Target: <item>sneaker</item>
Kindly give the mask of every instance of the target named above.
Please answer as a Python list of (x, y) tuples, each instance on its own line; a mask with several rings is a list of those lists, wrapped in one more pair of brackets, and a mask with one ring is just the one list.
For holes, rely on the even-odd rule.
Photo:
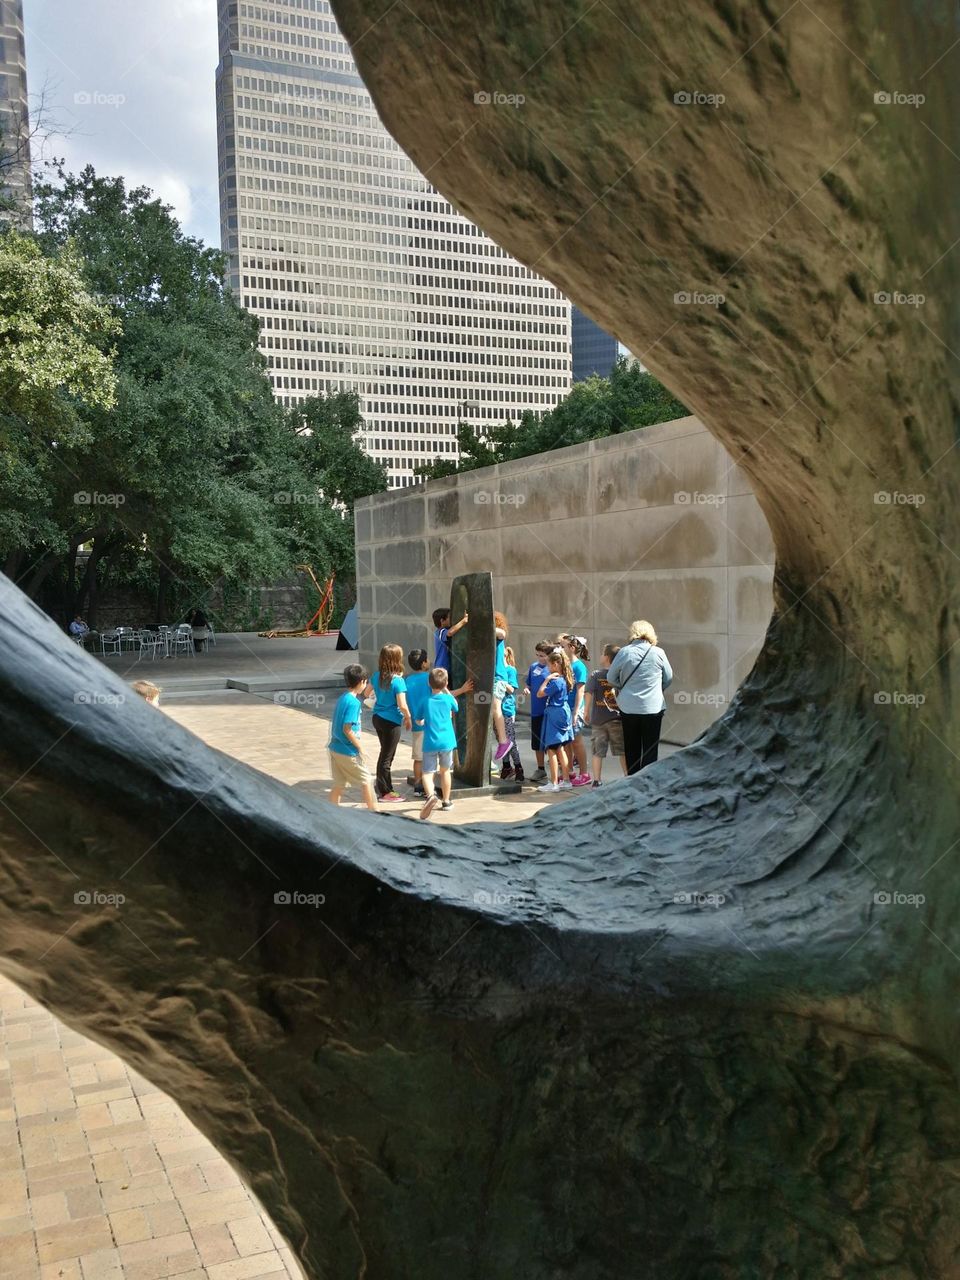
[(389, 803), (404, 802), (404, 798), (395, 792), (390, 792), (379, 797), (380, 803)]
[(591, 784), (593, 789), (599, 788), (602, 784), (599, 779), (594, 779)]
[(545, 780), (547, 776), (546, 770), (542, 767), (538, 767), (532, 776), (531, 780), (537, 782)]
[(498, 762), (506, 756), (511, 749), (511, 743), (507, 741), (499, 744), (493, 757), (494, 761)]
[(515, 769), (511, 766), (504, 766), (499, 776), (501, 780), (507, 780), (515, 776)]
[(443, 811), (447, 811), (451, 810), (454, 806), (453, 801), (442, 801), (441, 807)]
[(561, 789), (561, 785), (553, 783), (549, 781), (537, 788), (538, 792), (552, 793), (557, 792)]
[(557, 790), (566, 790), (573, 789), (574, 783), (568, 780), (562, 780), (557, 785)]
[(581, 774), (571, 776), (571, 786), (584, 786), (589, 784), (592, 780), (590, 774), (586, 773), (579, 773)]
[(439, 802), (439, 798), (435, 795), (427, 799), (425, 803), (420, 810), (419, 817), (422, 821), (428, 819)]
[(514, 773), (514, 781), (519, 782), (524, 782), (526, 779), (522, 768), (517, 768)]
[(413, 790), (413, 797), (423, 799), (426, 795), (425, 791), (423, 787), (414, 787)]

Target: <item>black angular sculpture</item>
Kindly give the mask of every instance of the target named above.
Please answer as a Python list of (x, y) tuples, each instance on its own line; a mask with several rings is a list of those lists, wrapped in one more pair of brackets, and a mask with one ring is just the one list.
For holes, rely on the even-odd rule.
[(488, 571), (458, 576), (451, 586), (451, 623), (455, 624), (469, 612), (469, 624), (455, 635), (451, 642), (451, 688), (459, 688), (470, 678), (474, 683), (474, 691), (460, 698), (456, 720), (459, 762), (455, 772), (456, 779), (472, 787), (487, 786), (490, 778), (492, 697), (494, 677), (494, 632), (492, 576)]
[[(312, 805), (201, 744), (141, 704), (103, 705), (123, 687), (67, 642), (6, 584), (0, 602), (0, 696), (3, 706), (0, 925), (4, 970), (69, 1022), (105, 1042), (170, 1092), (246, 1176), (315, 1278), (516, 1280), (950, 1278), (960, 1274), (957, 1060), (958, 608), (958, 227), (956, 8), (936, 5), (646, 6), (614, 0), (538, 6), (335, 2), (384, 119), (432, 180), (515, 253), (552, 277), (683, 396), (749, 474), (776, 538), (778, 615), (758, 664), (728, 714), (693, 746), (643, 774), (517, 825), (435, 829)], [(127, 894), (122, 908), (74, 904), (77, 888)], [(276, 905), (276, 890), (325, 896), (322, 908)], [(522, 107), (474, 98), (493, 91), (526, 98)], [(726, 296), (717, 308), (680, 300), (702, 293)], [(899, 101), (924, 85), (924, 112)]]

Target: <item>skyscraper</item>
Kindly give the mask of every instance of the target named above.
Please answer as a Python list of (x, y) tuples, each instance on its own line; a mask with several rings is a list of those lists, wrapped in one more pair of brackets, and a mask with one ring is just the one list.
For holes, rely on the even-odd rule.
[(0, 200), (0, 216), (30, 224), (30, 162), (29, 119), (23, 9), (22, 0), (0, 0)]
[(228, 280), (242, 303), (262, 321), (261, 342), (275, 393), (287, 405), (319, 392), (353, 388), (360, 393), (367, 451), (387, 464), (393, 486), (411, 480), (416, 463), (456, 456), (456, 424), (464, 420), (479, 432), (529, 409), (542, 413), (565, 395), (571, 384), (570, 305), (555, 287), (512, 258), (448, 203), (419, 172), (381, 123), (326, 0), (218, 0), (220, 49), (217, 96), (222, 245), (229, 258)]
[(622, 356), (632, 362), (636, 361), (627, 348), (614, 337), (608, 334), (594, 321), (577, 307), (572, 306), (572, 373), (574, 382), (580, 382), (596, 374), (608, 378), (617, 360)]

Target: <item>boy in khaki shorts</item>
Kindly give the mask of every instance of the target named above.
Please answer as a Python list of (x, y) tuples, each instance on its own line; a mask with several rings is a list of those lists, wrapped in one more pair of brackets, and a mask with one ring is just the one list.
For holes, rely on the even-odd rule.
[(328, 749), (333, 786), (328, 796), (333, 804), (339, 805), (344, 790), (353, 784), (361, 788), (368, 809), (377, 812), (379, 808), (371, 776), (363, 756), (359, 735), (361, 726), (362, 706), (361, 700), (367, 690), (368, 672), (358, 664), (350, 664), (344, 670), (344, 679), (348, 689), (338, 699), (334, 712)]
[(616, 703), (615, 691), (606, 678), (606, 673), (619, 650), (619, 646), (609, 644), (604, 647), (601, 659), (601, 666), (591, 674), (585, 686), (584, 707), (584, 719), (591, 726), (592, 774), (594, 788), (601, 786), (602, 764), (609, 750), (619, 759), (623, 775), (627, 774), (627, 764), (624, 749), (622, 725)]

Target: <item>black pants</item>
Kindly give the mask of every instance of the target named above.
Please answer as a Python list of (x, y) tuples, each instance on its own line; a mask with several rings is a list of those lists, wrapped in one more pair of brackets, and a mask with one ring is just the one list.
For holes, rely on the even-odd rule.
[(621, 721), (623, 730), (624, 748), (628, 774), (635, 774), (648, 765), (657, 761), (659, 740), (664, 712), (653, 714), (632, 714), (621, 711)]
[(401, 736), (401, 725), (373, 714), (372, 723), (380, 743), (380, 750), (376, 767), (376, 790), (379, 797), (393, 792), (393, 788), (391, 768)]

